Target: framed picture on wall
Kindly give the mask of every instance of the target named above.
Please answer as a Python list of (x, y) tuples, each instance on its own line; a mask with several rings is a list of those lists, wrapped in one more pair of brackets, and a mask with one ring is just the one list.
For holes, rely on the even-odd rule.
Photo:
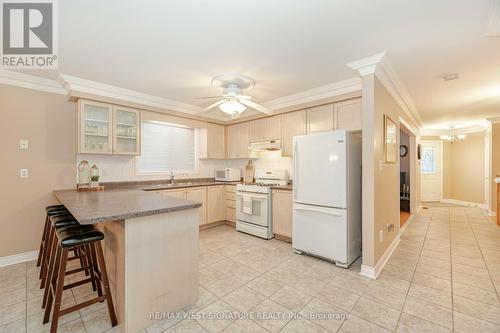
[(385, 163), (397, 163), (398, 155), (397, 131), (397, 124), (386, 114), (384, 117), (384, 145)]

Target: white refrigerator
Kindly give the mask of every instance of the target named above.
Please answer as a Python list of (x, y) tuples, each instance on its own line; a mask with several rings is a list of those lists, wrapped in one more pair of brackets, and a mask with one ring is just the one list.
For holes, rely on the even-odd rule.
[(292, 245), (295, 252), (308, 254), (326, 259), (335, 262), (338, 266), (347, 267), (361, 255), (361, 132), (351, 132), (343, 130), (332, 131), (293, 137), (293, 224)]

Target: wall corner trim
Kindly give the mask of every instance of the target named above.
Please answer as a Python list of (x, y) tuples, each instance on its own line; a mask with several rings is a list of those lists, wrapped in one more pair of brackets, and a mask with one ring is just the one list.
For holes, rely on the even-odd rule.
[(0, 267), (3, 267), (34, 260), (36, 260), (38, 256), (38, 250), (34, 250), (36, 251), (31, 251), (13, 255), (9, 256), (1, 257), (0, 260)]
[(400, 242), (400, 235), (398, 234), (387, 249), (374, 267), (363, 265), (361, 266), (361, 270), (359, 274), (367, 277), (372, 279), (376, 279), (379, 275), (389, 259), (399, 244)]
[(346, 66), (359, 72), (360, 76), (374, 74), (389, 92), (412, 122), (415, 124), (419, 131), (421, 130), (423, 122), (421, 117), (410, 95), (400, 79), (396, 71), (390, 62), (385, 51), (368, 57), (347, 63)]

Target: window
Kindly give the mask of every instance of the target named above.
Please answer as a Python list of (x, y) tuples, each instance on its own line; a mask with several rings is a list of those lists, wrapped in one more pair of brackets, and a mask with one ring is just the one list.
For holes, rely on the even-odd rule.
[(155, 173), (184, 172), (191, 173), (196, 171), (196, 138), (195, 129), (165, 123), (145, 121), (141, 123), (141, 156), (138, 157), (138, 173)]
[(433, 174), (436, 172), (436, 168), (435, 151), (433, 147), (422, 147), (421, 169), (421, 173), (424, 174)]

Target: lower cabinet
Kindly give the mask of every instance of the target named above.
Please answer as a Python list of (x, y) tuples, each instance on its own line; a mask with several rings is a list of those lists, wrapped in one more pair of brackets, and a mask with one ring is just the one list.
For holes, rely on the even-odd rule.
[(226, 218), (225, 218), (227, 221), (235, 223), (236, 221), (236, 209), (235, 194), (236, 186), (234, 185), (226, 185)]
[(211, 223), (225, 220), (226, 215), (225, 194), (225, 185), (218, 185), (214, 186), (207, 186), (207, 223)]
[(207, 209), (206, 211), (207, 203), (207, 188), (205, 187), (198, 187), (194, 188), (188, 188), (186, 191), (186, 199), (188, 200), (202, 202), (202, 206), (199, 211), (199, 225), (202, 225), (207, 224)]
[(272, 195), (272, 215), (273, 231), (275, 235), (283, 240), (291, 241), (292, 235), (292, 191), (286, 190), (273, 190)]

